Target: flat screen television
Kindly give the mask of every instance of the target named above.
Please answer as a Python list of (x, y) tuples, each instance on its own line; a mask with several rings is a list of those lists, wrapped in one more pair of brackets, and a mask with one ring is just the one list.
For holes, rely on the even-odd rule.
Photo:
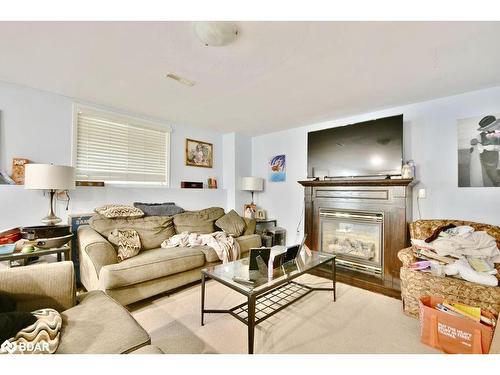
[(401, 175), (403, 152), (403, 114), (354, 124), (326, 129), (308, 133), (308, 177), (359, 177), (390, 176)]

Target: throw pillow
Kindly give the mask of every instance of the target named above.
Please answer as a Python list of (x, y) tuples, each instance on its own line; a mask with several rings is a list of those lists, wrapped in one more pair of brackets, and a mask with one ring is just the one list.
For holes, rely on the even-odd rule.
[(246, 225), (244, 220), (236, 211), (232, 210), (226, 214), (216, 221), (215, 224), (220, 228), (226, 233), (234, 237), (238, 237), (242, 235), (245, 230)]
[(134, 202), (133, 206), (143, 211), (146, 217), (149, 216), (173, 216), (184, 212), (184, 209), (176, 205), (172, 202), (162, 203), (146, 203)]
[(107, 218), (139, 218), (144, 216), (144, 212), (137, 208), (130, 206), (125, 205), (109, 204), (95, 209), (96, 213)]
[(12, 298), (9, 296), (4, 294), (0, 294), (0, 313), (9, 312), (11, 312), (16, 310), (16, 301)]
[[(124, 260), (136, 256), (140, 252), (141, 248), (140, 238), (138, 232), (133, 229), (116, 229), (112, 234), (113, 240), (117, 239), (118, 252), (117, 257), (119, 262)], [(109, 237), (110, 243), (115, 241), (111, 241)]]
[(212, 207), (197, 211), (189, 211), (176, 215), (173, 217), (176, 233), (180, 234), (184, 232), (202, 234), (207, 234), (215, 232), (215, 221), (223, 216), (224, 216), (224, 208)]
[(33, 314), (26, 312), (6, 312), (4, 313), (0, 313), (0, 344), (13, 337), (22, 329), (34, 323), (37, 319)]
[(14, 334), (9, 340), (15, 350), (13, 353), (18, 354), (54, 354), (59, 345), (60, 333), (62, 325), (62, 317), (55, 309), (39, 309), (30, 314), (35, 319), (30, 325)]

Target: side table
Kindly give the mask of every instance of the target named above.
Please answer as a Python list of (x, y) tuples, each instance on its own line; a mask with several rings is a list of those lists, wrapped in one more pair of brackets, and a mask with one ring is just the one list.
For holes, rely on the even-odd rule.
[(57, 254), (57, 261), (67, 260), (71, 260), (70, 256), (70, 252), (71, 248), (68, 246), (64, 246), (59, 248), (45, 249), (38, 249), (31, 253), (16, 252), (9, 254), (0, 255), (0, 261), (9, 261), (9, 267), (11, 267), (13, 261), (22, 261), (22, 265), (26, 265), (26, 261), (30, 258), (43, 256), (53, 254)]
[(256, 233), (258, 234), (262, 234), (263, 231), (267, 229), (270, 229), (274, 227), (277, 227), (277, 220), (275, 219), (256, 219)]

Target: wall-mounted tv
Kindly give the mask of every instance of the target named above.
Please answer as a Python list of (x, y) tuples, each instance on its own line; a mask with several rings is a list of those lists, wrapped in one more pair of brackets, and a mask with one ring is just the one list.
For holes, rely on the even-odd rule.
[(308, 177), (356, 177), (393, 176), (401, 174), (403, 151), (403, 114), (354, 124), (326, 129), (308, 133)]

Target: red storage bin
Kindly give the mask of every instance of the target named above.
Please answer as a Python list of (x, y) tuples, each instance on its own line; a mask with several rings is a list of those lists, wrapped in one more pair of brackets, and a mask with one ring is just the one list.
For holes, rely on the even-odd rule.
[[(465, 317), (454, 316), (438, 310), (434, 307), (438, 304), (442, 303), (444, 299), (439, 297), (426, 296), (420, 298), (419, 304), (420, 308), (419, 312), (421, 333), (421, 342), (435, 348), (447, 353), (476, 354), (488, 354), (493, 336), (494, 328)], [(483, 310), (482, 314), (489, 318), (495, 318), (493, 314)]]

